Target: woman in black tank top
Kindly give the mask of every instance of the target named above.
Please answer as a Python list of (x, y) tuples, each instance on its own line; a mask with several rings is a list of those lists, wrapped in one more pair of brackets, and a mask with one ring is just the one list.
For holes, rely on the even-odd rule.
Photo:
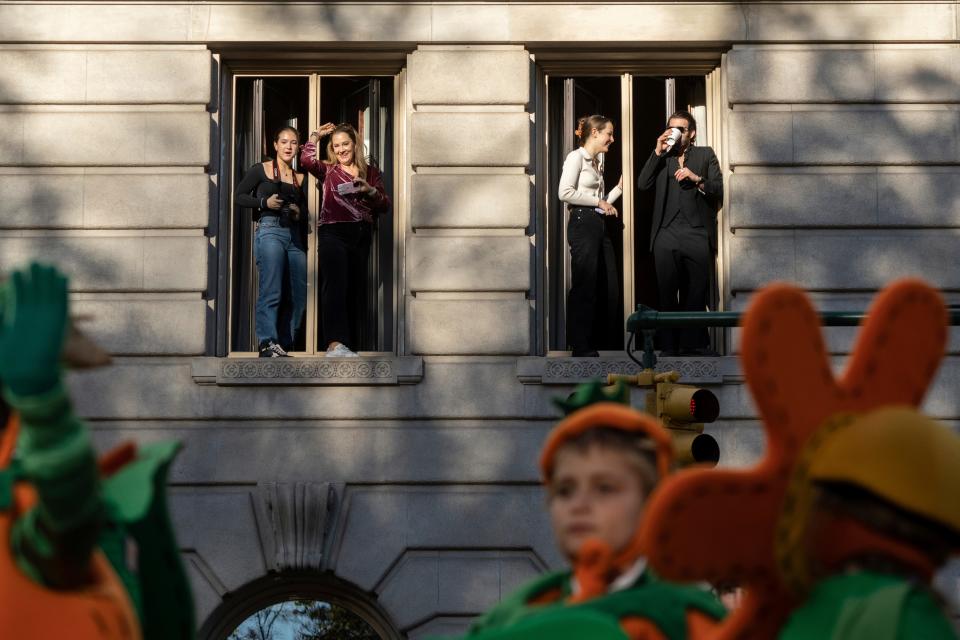
[[(274, 144), (276, 155), (275, 160), (254, 165), (246, 174), (236, 189), (235, 198), (239, 206), (253, 208), (256, 227), (254, 239), (254, 251), (258, 272), (258, 293), (255, 311), (255, 329), (260, 357), (285, 357), (303, 320), (306, 303), (306, 252), (300, 221), (307, 216), (306, 198), (303, 187), (304, 175), (293, 171), (292, 162), (298, 151), (299, 132), (291, 126), (278, 131)], [(289, 300), (282, 301), (285, 279), (289, 290)]]

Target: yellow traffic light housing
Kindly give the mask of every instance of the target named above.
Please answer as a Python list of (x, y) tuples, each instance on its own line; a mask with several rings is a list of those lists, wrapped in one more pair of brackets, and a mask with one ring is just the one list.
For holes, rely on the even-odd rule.
[(704, 463), (715, 465), (719, 459), (719, 447), (714, 437), (703, 433), (704, 424), (715, 421), (719, 415), (719, 402), (715, 395), (709, 390), (688, 385), (684, 385), (669, 381), (657, 382), (654, 390), (656, 407), (656, 415), (670, 431), (674, 438), (675, 453), (679, 464)]
[(657, 373), (647, 370), (633, 376), (610, 374), (607, 382), (611, 384), (618, 380), (631, 384), (651, 388), (646, 397), (646, 411), (657, 417), (670, 432), (673, 438), (675, 457), (680, 466), (698, 463), (714, 466), (719, 460), (719, 445), (713, 437), (703, 432), (705, 423), (714, 422), (719, 415), (719, 402), (716, 396), (709, 390), (689, 385), (678, 384), (681, 375), (676, 372)]

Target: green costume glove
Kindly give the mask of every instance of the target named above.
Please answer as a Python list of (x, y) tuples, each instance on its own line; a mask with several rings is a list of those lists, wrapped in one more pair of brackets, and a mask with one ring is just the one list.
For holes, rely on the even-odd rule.
[(0, 325), (0, 378), (12, 396), (17, 397), (40, 395), (54, 389), (60, 377), (60, 360), (66, 334), (68, 301), (67, 294), (67, 280), (55, 268), (34, 263), (25, 271), (14, 271), (4, 288), (4, 307)]
[[(89, 561), (101, 525), (102, 509), (99, 499), (98, 476), (95, 456), (86, 431), (71, 410), (69, 398), (61, 382), (60, 360), (66, 332), (68, 303), (66, 278), (52, 267), (33, 264), (26, 270), (14, 272), (3, 288), (0, 321), (0, 379), (6, 399), (20, 415), (21, 428), (14, 467), (17, 476), (30, 482), (37, 491), (38, 503), (14, 522), (10, 543), (18, 566), (38, 583), (59, 588), (69, 588), (82, 584), (88, 579)], [(9, 502), (9, 494), (2, 501)]]

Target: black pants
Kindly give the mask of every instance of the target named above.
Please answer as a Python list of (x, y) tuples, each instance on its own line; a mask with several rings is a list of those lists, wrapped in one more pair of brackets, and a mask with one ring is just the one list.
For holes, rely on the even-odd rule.
[[(656, 267), (659, 296), (659, 311), (705, 311), (708, 303), (711, 282), (714, 270), (714, 256), (710, 249), (706, 228), (692, 226), (679, 214), (668, 226), (660, 229), (656, 236), (653, 250)], [(705, 327), (680, 329), (658, 330), (657, 342), (660, 350), (681, 351), (709, 347), (709, 335)]]
[(593, 207), (572, 207), (567, 228), (567, 236), (571, 254), (571, 288), (568, 295), (567, 314), (567, 337), (570, 348), (574, 351), (593, 351), (598, 342), (594, 332), (594, 320), (597, 311), (596, 307), (599, 281), (605, 281), (605, 294), (606, 318), (613, 318), (617, 311), (619, 289), (616, 259), (613, 244), (605, 232), (606, 226), (602, 215), (596, 212)]
[(323, 348), (336, 340), (355, 350), (360, 348), (357, 339), (366, 290), (367, 263), (371, 242), (371, 224), (364, 222), (346, 222), (320, 225), (318, 232), (318, 248), (322, 283), (321, 288), (321, 312), (324, 339)]

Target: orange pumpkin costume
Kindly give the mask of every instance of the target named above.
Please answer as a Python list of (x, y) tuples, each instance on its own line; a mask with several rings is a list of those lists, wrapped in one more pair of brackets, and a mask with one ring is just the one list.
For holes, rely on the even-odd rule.
[[(886, 405), (919, 406), (937, 369), (946, 343), (947, 314), (940, 294), (922, 282), (908, 279), (891, 285), (875, 298), (843, 374), (834, 378), (821, 333), (819, 317), (802, 290), (786, 284), (771, 285), (757, 294), (743, 320), (742, 365), (746, 380), (756, 402), (767, 437), (765, 454), (756, 466), (747, 470), (688, 470), (675, 475), (662, 484), (648, 506), (642, 533), (652, 566), (666, 579), (739, 583), (747, 591), (742, 605), (706, 638), (775, 638), (803, 595), (792, 584), (782, 557), (790, 533), (781, 525), (798, 507), (788, 496), (803, 449), (832, 418), (840, 414), (862, 414)], [(846, 522), (836, 522), (837, 539), (856, 530)], [(866, 546), (881, 544), (876, 535), (863, 534), (859, 541)]]
[[(0, 628), (4, 637), (23, 639), (69, 638), (73, 640), (139, 640), (141, 636), (139, 624), (127, 594), (105, 556), (98, 549), (90, 556), (90, 585), (74, 590), (55, 590), (39, 584), (23, 573), (17, 565), (11, 549), (10, 536), (14, 521), (36, 505), (37, 495), (27, 482), (17, 481), (12, 485), (11, 502), (0, 506), (0, 611)], [(15, 415), (9, 421), (0, 441), (0, 472), (9, 472), (12, 454), (19, 430), (19, 421)]]

